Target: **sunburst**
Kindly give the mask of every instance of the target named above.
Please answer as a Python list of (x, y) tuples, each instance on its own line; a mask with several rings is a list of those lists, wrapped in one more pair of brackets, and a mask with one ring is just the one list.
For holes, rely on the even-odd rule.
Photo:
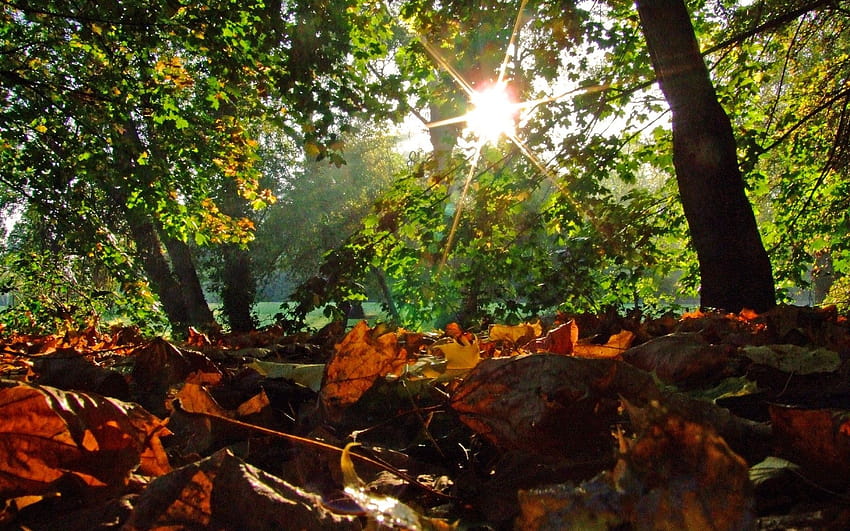
[(483, 148), (489, 143), (494, 143), (504, 137), (514, 144), (531, 163), (548, 179), (552, 182), (565, 199), (578, 209), (578, 204), (567, 189), (560, 185), (555, 174), (526, 144), (518, 135), (518, 129), (529, 113), (538, 106), (556, 101), (569, 96), (604, 90), (609, 87), (599, 85), (585, 86), (552, 96), (526, 101), (514, 101), (510, 84), (506, 78), (508, 65), (522, 24), (522, 16), (528, 0), (521, 0), (495, 83), (475, 89), (431, 43), (417, 32), (417, 37), (432, 60), (447, 72), (466, 94), (472, 110), (462, 115), (429, 123), (428, 129), (465, 122), (467, 131), (475, 138), (474, 151), (467, 175), (461, 192), (439, 266), (440, 271), (445, 265), (456, 234), (468, 190), (476, 172)]

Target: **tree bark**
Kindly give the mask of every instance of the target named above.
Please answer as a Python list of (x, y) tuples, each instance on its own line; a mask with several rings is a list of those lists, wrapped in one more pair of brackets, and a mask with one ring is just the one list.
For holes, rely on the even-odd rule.
[(673, 157), (679, 190), (692, 241), (698, 256), (701, 279), (701, 307), (737, 311), (746, 308), (761, 312), (775, 306), (775, 291), (770, 262), (761, 240), (751, 205), (747, 198), (737, 159), (736, 145), (729, 117), (719, 103), (708, 71), (702, 58), (689, 14), (683, 0), (638, 0), (636, 4), (647, 45), (660, 86), (672, 111), (673, 143)]
[(165, 256), (162, 251), (162, 245), (154, 225), (142, 214), (132, 209), (125, 209), (130, 234), (135, 246), (135, 253), (140, 262), (153, 290), (157, 295), (162, 305), (172, 329), (176, 335), (185, 334), (190, 322), (189, 315), (183, 298), (181, 294), (181, 287), (174, 277)]
[(232, 332), (246, 332), (255, 329), (256, 324), (251, 312), (256, 294), (256, 283), (253, 273), (250, 256), (247, 250), (234, 245), (226, 245), (223, 249), (223, 261), (221, 297), (223, 310), (228, 319), (228, 323)]
[(194, 326), (200, 327), (204, 331), (216, 326), (214, 316), (207, 303), (194, 261), (193, 261), (190, 247), (184, 242), (175, 238), (164, 236), (163, 238), (174, 273), (179, 282), (182, 296), (186, 309), (189, 322)]
[[(161, 303), (174, 333), (179, 336), (184, 335), (190, 325), (206, 330), (215, 322), (204, 298), (188, 248), (180, 249), (181, 242), (165, 237), (166, 241), (161, 238), (160, 223), (140, 206), (128, 206), (129, 193), (126, 187), (118, 184), (106, 184), (109, 196), (124, 213), (137, 256), (153, 289)], [(153, 181), (150, 171), (136, 163), (139, 154), (145, 151), (136, 124), (128, 119), (116, 157), (117, 166), (124, 175), (135, 177), (136, 187)], [(165, 254), (163, 242), (168, 247), (169, 253)]]

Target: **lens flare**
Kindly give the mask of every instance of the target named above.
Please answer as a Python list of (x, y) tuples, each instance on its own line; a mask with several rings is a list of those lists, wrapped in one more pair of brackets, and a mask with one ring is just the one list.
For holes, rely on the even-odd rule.
[(473, 108), (465, 117), (466, 129), (473, 133), (481, 142), (494, 142), (502, 136), (513, 137), (516, 133), (516, 123), (519, 109), (517, 104), (513, 102), (507, 88), (507, 83), (501, 82), (472, 93), (470, 100)]

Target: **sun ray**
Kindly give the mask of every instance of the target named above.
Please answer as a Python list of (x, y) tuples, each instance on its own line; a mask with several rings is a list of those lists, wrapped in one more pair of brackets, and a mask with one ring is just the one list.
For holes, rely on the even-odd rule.
[(490, 87), (477, 90), (451, 64), (434, 45), (418, 32), (412, 31), (427, 53), (435, 63), (446, 71), (467, 95), (473, 110), (462, 115), (436, 121), (426, 124), (428, 129), (465, 122), (476, 138), (473, 156), (457, 202), (456, 208), (438, 268), (438, 274), (446, 264), (456, 235), (467, 194), (482, 154), (483, 147), (490, 141), (494, 141), (503, 135), (515, 145), (532, 164), (555, 188), (568, 203), (579, 212), (583, 212), (593, 225), (597, 225), (597, 221), (592, 214), (582, 207), (572, 194), (570, 190), (559, 183), (557, 174), (542, 161), (517, 134), (514, 126), (509, 127), (505, 124), (489, 126), (470, 126), (476, 119), (475, 112), (485, 106), (481, 101), (488, 95), (485, 90), (500, 90), (505, 94), (496, 94), (496, 107), (482, 113), (509, 114), (516, 124), (521, 120), (521, 112), (531, 112), (538, 106), (554, 102), (567, 97), (610, 89), (610, 85), (590, 85), (568, 90), (558, 94), (521, 102), (512, 102), (506, 94), (507, 80), (507, 68), (523, 22), (522, 17), (528, 0), (521, 0), (505, 52), (497, 73), (497, 82)]
[(483, 146), (483, 144), (480, 140), (476, 148), (458, 201), (450, 230), (446, 241), (438, 268), (438, 272), (442, 270), (447, 261), (449, 252), (452, 246), (453, 242), (459, 223), (464, 201), (478, 165)]
[(522, 0), (518, 9), (517, 14), (509, 40), (505, 50), (505, 54), (499, 69), (497, 83), (503, 83), (506, 73), (507, 65), (511, 55), (511, 51), (515, 46), (517, 36), (518, 36), (522, 20), (522, 14), (527, 4), (527, 0)]

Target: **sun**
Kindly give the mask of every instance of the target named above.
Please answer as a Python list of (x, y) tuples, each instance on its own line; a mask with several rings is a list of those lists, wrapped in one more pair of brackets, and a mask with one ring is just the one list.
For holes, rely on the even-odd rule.
[(510, 138), (515, 136), (519, 107), (512, 99), (506, 82), (498, 82), (473, 93), (469, 96), (473, 109), (465, 115), (466, 128), (482, 143), (494, 142), (504, 135)]

